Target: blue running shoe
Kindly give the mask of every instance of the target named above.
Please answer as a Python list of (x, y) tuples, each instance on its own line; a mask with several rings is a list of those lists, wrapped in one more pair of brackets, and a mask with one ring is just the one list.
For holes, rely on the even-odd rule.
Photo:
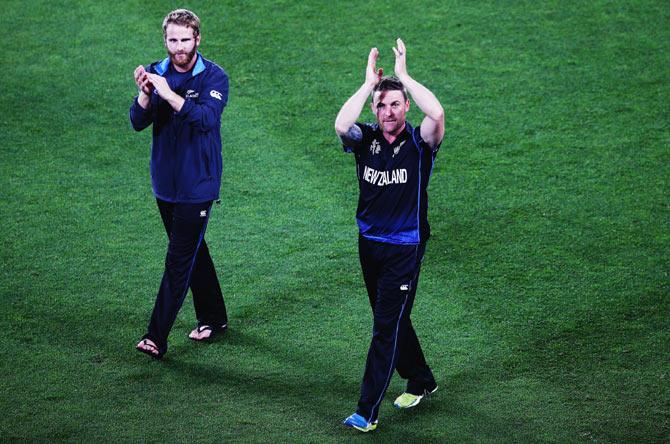
[(378, 420), (376, 420), (373, 422), (369, 422), (363, 417), (357, 413), (354, 413), (344, 420), (343, 423), (345, 426), (354, 428), (362, 432), (367, 432), (375, 430), (377, 428)]

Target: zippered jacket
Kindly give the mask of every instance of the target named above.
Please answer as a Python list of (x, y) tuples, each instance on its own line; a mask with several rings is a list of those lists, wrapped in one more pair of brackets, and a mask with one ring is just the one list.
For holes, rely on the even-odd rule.
[(153, 191), (156, 197), (165, 201), (179, 203), (199, 203), (218, 199), (221, 182), (222, 162), (220, 129), (222, 112), (227, 103), (229, 86), (228, 76), (222, 68), (198, 54), (198, 58), (189, 76), (171, 75), (170, 58), (154, 63), (144, 68), (149, 72), (165, 77), (172, 90), (186, 100), (180, 112), (175, 112), (168, 102), (162, 99), (155, 90), (151, 95), (150, 106), (145, 110), (140, 106), (136, 97), (130, 109), (130, 121), (135, 131), (141, 131), (153, 123), (153, 135), (150, 166)]

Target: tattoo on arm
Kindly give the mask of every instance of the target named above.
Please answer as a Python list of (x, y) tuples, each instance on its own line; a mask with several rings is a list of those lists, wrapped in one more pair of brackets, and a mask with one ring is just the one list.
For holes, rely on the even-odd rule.
[(343, 144), (351, 146), (358, 146), (362, 140), (363, 137), (361, 129), (354, 123), (349, 129), (346, 135), (340, 136), (340, 138)]

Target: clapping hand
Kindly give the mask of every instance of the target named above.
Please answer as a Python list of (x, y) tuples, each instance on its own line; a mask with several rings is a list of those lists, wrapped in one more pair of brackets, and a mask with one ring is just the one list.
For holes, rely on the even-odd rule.
[(165, 78), (156, 74), (147, 73), (149, 82), (152, 86), (163, 99), (167, 99), (169, 95), (173, 93), (167, 82)]
[(404, 43), (399, 37), (396, 42), (398, 47), (394, 47), (393, 50), (396, 58), (395, 61), (395, 72), (396, 76), (400, 79), (407, 75), (406, 58), (406, 48)]
[[(369, 54), (366, 72), (366, 84), (374, 87), (378, 84), (382, 77), (384, 69), (375, 67), (379, 53), (378, 48), (372, 48)], [(404, 43), (399, 37), (396, 42), (397, 46), (392, 48), (395, 55), (395, 75), (400, 79), (408, 75), (407, 73), (406, 60), (406, 48)]]
[(135, 82), (140, 91), (146, 94), (146, 95), (150, 95), (154, 88), (153, 85), (149, 79), (149, 75), (146, 71), (144, 67), (141, 65), (136, 68), (134, 72), (134, 76)]
[(373, 87), (377, 85), (380, 81), (383, 74), (383, 68), (376, 69), (376, 63), (379, 53), (378, 48), (372, 48), (369, 54), (367, 67), (366, 72), (366, 84), (367, 84)]

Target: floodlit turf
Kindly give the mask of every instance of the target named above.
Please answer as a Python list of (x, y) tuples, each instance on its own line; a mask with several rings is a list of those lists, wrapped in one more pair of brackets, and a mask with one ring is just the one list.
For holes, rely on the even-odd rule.
[[(230, 103), (223, 116), (224, 168), (221, 205), (214, 208), (207, 236), (229, 308), (230, 331), (210, 345), (187, 340), (195, 318), (188, 299), (175, 324), (165, 361), (156, 363), (132, 349), (144, 332), (162, 272), (166, 241), (150, 188), (148, 172), (150, 132), (133, 133), (126, 116), (135, 90), (131, 72), (138, 65), (164, 57), (160, 22), (174, 2), (4, 1), (0, 21), (3, 32), (0, 108), (0, 441), (143, 442), (571, 442), (666, 442), (670, 441), (670, 9), (667, 1), (365, 1), (187, 2), (203, 19), (202, 53), (227, 69), (231, 80)], [(380, 65), (393, 72), (392, 44), (399, 35), (407, 44), (409, 73), (430, 88), (445, 105), (447, 134), (430, 183), (430, 219), (434, 235), (428, 245), (413, 320), (441, 389), (411, 412), (394, 410), (391, 402), (405, 387), (394, 377), (375, 432), (362, 436), (340, 424), (355, 408), (372, 323), (358, 264), (354, 215), (357, 195), (353, 157), (342, 153), (332, 125), (340, 105), (361, 85), (369, 47), (380, 47)], [(421, 116), (414, 107), (408, 117), (417, 124)]]

